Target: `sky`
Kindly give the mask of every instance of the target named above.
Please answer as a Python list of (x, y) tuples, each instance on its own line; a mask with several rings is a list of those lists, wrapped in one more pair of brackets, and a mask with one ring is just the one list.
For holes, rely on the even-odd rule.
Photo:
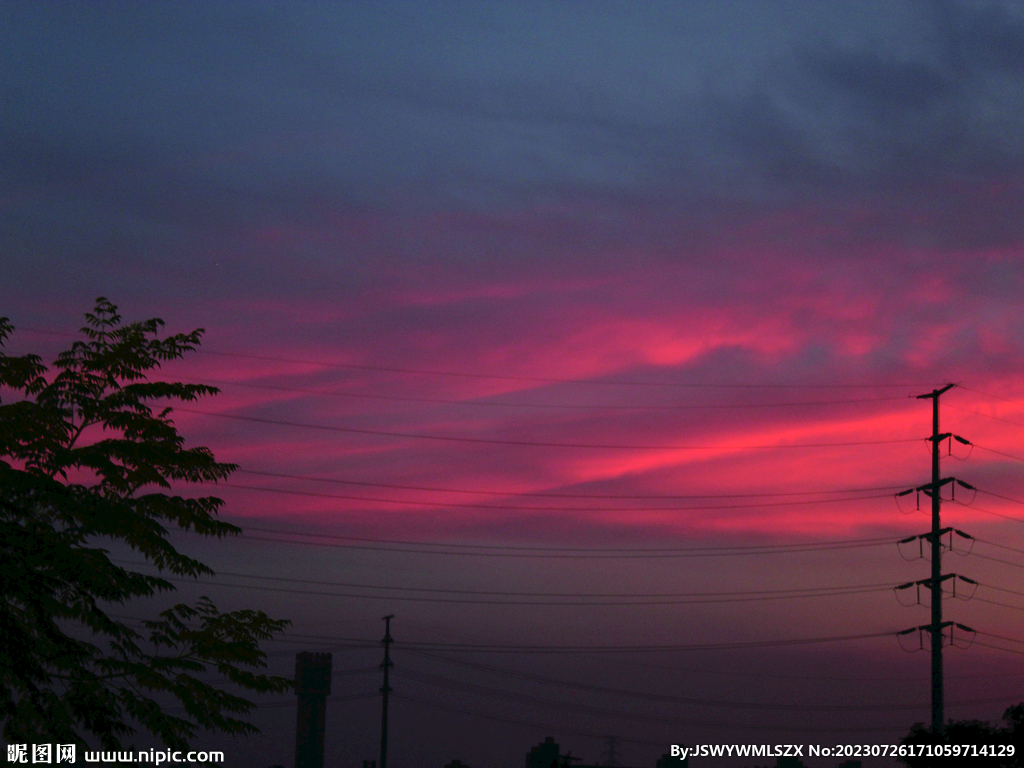
[[(649, 765), (673, 743), (890, 743), (928, 715), (927, 653), (897, 631), (929, 621), (910, 589), (895, 599), (890, 587), (929, 575), (916, 547), (893, 542), (929, 529), (915, 497), (892, 494), (929, 481), (930, 403), (914, 397), (955, 382), (942, 399), (941, 425), (975, 444), (950, 446), (942, 470), (974, 486), (943, 505), (943, 522), (976, 537), (956, 539), (947, 566), (980, 586), (948, 598), (947, 616), (979, 631), (971, 649), (947, 651), (949, 717), (997, 720), (1021, 693), (1024, 541), (1024, 302), (1024, 12), (1011, 2), (717, 2), (3, 3), (0, 11), (0, 311), (18, 328), (6, 352), (57, 354), (99, 295), (116, 302), (126, 321), (163, 317), (169, 333), (205, 328), (202, 350), (163, 367), (160, 376), (217, 385), (220, 395), (174, 412), (183, 436), (242, 468), (215, 491), (246, 535), (230, 542), (175, 538), (218, 570), (217, 580), (181, 586), (181, 599), (209, 593), (222, 608), (258, 607), (294, 621), (291, 638), (269, 644), (272, 668), (287, 674), (295, 650), (332, 649), (336, 668), (327, 750), (339, 766), (377, 757), (381, 615), (395, 613), (391, 765), (510, 766), (547, 734), (588, 762), (600, 759), (604, 736), (616, 735), (628, 765)], [(226, 748), (238, 765), (291, 761), (293, 706), (267, 701), (254, 717), (266, 735)], [(764, 646), (757, 643), (844, 637), (827, 643)]]

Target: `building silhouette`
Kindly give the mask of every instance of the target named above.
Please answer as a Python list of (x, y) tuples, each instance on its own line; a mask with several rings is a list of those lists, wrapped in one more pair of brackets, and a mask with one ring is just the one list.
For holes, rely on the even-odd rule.
[[(582, 763), (581, 759), (572, 756), (571, 751), (564, 754), (560, 754), (560, 747), (553, 737), (547, 736), (545, 741), (531, 748), (525, 757), (525, 768), (608, 768), (608, 764), (598, 764)], [(658, 761), (656, 768), (675, 768), (688, 766), (688, 762), (679, 758), (672, 758), (668, 755), (664, 755), (662, 759)], [(621, 764), (606, 751), (604, 755), (615, 762), (616, 768), (630, 768)]]
[(545, 741), (535, 746), (526, 754), (525, 763), (525, 768), (551, 768), (559, 765), (559, 745), (554, 741), (553, 737), (547, 736)]
[(688, 768), (689, 762), (689, 756), (683, 757), (675, 756), (668, 753), (664, 754), (657, 760), (655, 768)]

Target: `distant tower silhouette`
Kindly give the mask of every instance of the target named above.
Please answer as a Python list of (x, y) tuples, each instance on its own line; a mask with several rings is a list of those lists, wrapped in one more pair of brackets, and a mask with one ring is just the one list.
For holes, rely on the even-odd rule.
[(605, 766), (614, 767), (620, 766), (620, 761), (622, 756), (617, 749), (617, 740), (615, 736), (608, 736), (605, 741), (606, 747), (602, 754)]
[(296, 725), (296, 753), (295, 764), (296, 768), (323, 768), (324, 760), (324, 745), (326, 696), (330, 694), (331, 686), (332, 657), (330, 653), (317, 653), (303, 652), (296, 655), (295, 680), (295, 691), (299, 698)]

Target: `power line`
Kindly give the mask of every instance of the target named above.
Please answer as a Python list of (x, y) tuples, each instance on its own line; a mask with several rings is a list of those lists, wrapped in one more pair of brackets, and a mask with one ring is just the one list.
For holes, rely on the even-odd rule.
[(723, 643), (644, 645), (580, 645), (576, 646), (454, 643), (411, 641), (399, 642), (400, 646), (415, 649), (494, 653), (550, 653), (554, 654), (569, 653), (622, 653), (723, 650), (820, 644), (887, 637), (895, 637), (895, 631), (880, 632), (821, 637), (776, 640), (742, 641)]
[(203, 377), (205, 382), (220, 386), (230, 386), (366, 400), (464, 406), (568, 410), (623, 411), (730, 409), (745, 409), (787, 407), (804, 407), (900, 401), (904, 401), (905, 397), (851, 398), (847, 399), (756, 403), (623, 405), (566, 403), (523, 403), (486, 400), (398, 396), (348, 392), (214, 379)]
[(1014, 400), (984, 392), (961, 384), (956, 385), (961, 389), (993, 399), (1016, 404), (1021, 404), (1021, 400)]
[[(564, 727), (554, 727), (549, 724), (541, 725), (534, 722), (526, 721), (513, 718), (487, 714), (476, 709), (468, 710), (453, 706), (447, 702), (443, 703), (425, 700), (403, 693), (393, 693), (393, 697), (422, 705), (433, 710), (439, 709), (497, 722), (524, 726), (536, 731), (569, 733), (592, 738), (602, 738), (601, 734)], [(626, 738), (620, 738), (621, 741), (639, 745), (664, 747), (664, 742), (657, 742)]]
[(798, 711), (856, 711), (889, 708), (914, 708), (919, 705), (842, 705), (838, 706), (785, 704), (767, 704), (699, 698), (583, 683), (501, 668), (476, 662), (460, 661), (421, 651), (414, 651), (417, 655), (531, 682), (537, 682), (552, 686), (590, 693), (595, 693), (619, 697), (638, 699), (642, 701), (740, 709), (758, 709)]
[(1015, 498), (1002, 495), (978, 488), (980, 489), (976, 489), (981, 493), (1005, 500), (1015, 503), (1019, 504), (1024, 505), (1024, 501)]
[[(349, 677), (374, 673), (379, 673), (379, 668), (376, 666), (368, 668), (362, 668), (342, 670), (331, 670), (331, 678)], [(195, 678), (201, 682), (212, 684), (222, 684), (231, 680), (226, 676), (221, 676), (216, 678)], [(328, 697), (328, 701), (333, 700)]]
[(889, 491), (906, 487), (907, 484), (897, 485), (799, 491), (786, 491), (720, 494), (575, 494), (529, 491), (519, 491), (472, 489), (430, 486), (418, 486), (358, 481), (246, 469), (237, 469), (239, 473), (271, 477), (337, 484), (405, 490), (411, 490), (450, 493), (487, 495), (509, 497), (527, 497), (585, 499), (694, 499), (717, 498), (743, 498), (851, 493), (863, 493), (879, 491)]
[[(518, 597), (566, 597), (599, 599), (606, 598), (703, 598), (796, 594), (807, 592), (888, 589), (892, 587), (889, 582), (868, 584), (842, 585), (813, 588), (794, 588), (767, 590), (746, 590), (718, 592), (617, 593), (540, 592), (478, 590), (425, 587), (413, 587), (342, 582), (226, 571), (217, 571), (215, 575), (335, 587), (448, 594)], [(112, 559), (116, 563), (133, 566), (147, 566), (152, 564)]]
[(773, 384), (660, 382), (625, 380), (579, 379), (552, 377), (513, 376), (470, 372), (368, 365), (306, 360), (263, 355), (254, 355), (199, 349), (198, 352), (205, 354), (279, 362), (297, 363), (331, 368), (463, 378), (541, 383), (598, 385), (603, 386), (622, 386), (733, 389), (859, 389), (882, 388), (913, 388), (921, 385), (910, 383), (830, 384)]
[[(380, 695), (379, 692), (375, 692), (341, 695), (335, 695), (326, 697), (325, 701), (335, 703), (362, 700), (374, 698)], [(284, 701), (277, 702), (257, 703), (253, 706), (258, 709), (266, 709), (296, 707), (300, 699), (296, 698)]]
[(970, 599), (985, 603), (1024, 612), (1024, 607), (1018, 606), (997, 601), (990, 600), (975, 596)]
[(981, 554), (980, 553), (972, 552), (972, 556), (987, 560), (1004, 564), (1019, 568), (1024, 568), (1024, 564), (1014, 562)]
[[(814, 542), (803, 544), (708, 548), (646, 549), (626, 550), (536, 547), (524, 547), (509, 545), (481, 545), (433, 542), (415, 542), (324, 534), (295, 532), (251, 527), (247, 530), (263, 531), (319, 539), (321, 541), (304, 541), (281, 537), (257, 536), (243, 532), (243, 536), (256, 540), (340, 548), (437, 555), (488, 557), (614, 559), (653, 558), (718, 557), (800, 553), (868, 547), (896, 543), (890, 538), (837, 540), (833, 542)], [(355, 545), (321, 539), (336, 539), (361, 542)], [(415, 546), (445, 548), (441, 549), (410, 548)], [(372, 543), (393, 544), (401, 546), (378, 546)]]
[[(455, 707), (450, 704), (422, 699), (402, 693), (394, 696), (435, 709), (441, 709), (488, 720), (526, 726), (534, 730), (542, 730), (548, 732), (556, 731), (591, 737), (596, 739), (605, 738), (603, 734), (582, 731), (561, 727), (556, 728), (549, 725), (539, 725), (533, 722), (487, 714), (476, 709), (471, 710)], [(894, 733), (903, 729), (890, 727), (848, 728), (795, 728), (787, 726), (777, 727), (771, 725), (771, 730), (840, 733), (845, 732)], [(759, 725), (750, 725), (731, 722), (727, 723), (687, 720), (685, 724), (717, 728), (730, 729), (734, 728), (755, 729), (764, 727)], [(664, 748), (665, 741), (653, 742), (629, 738), (619, 737), (619, 741), (636, 744), (654, 746)], [(684, 721), (676, 721), (677, 725)]]
[[(611, 657), (602, 661), (637, 667), (701, 675), (731, 676), (745, 678), (791, 680), (823, 682), (863, 682), (867, 681), (888, 682), (907, 682), (928, 680), (927, 676), (914, 676), (902, 677), (890, 675), (875, 677), (863, 675), (850, 676), (820, 675), (792, 675), (745, 671), (713, 669), (705, 665), (698, 667), (683, 667), (676, 665), (658, 664), (627, 659)], [(974, 679), (990, 677), (1006, 678), (1007, 673), (1002, 671), (998, 673), (984, 674), (971, 674), (947, 676), (947, 679)], [(473, 663), (451, 659), (452, 663), (469, 664)], [(420, 651), (415, 652), (422, 655), (433, 655)]]
[[(720, 643), (644, 645), (532, 645), (438, 642), (405, 640), (393, 642), (393, 646), (405, 650), (418, 650), (472, 653), (521, 654), (597, 654), (691, 652), (723, 650), (739, 650), (753, 648), (798, 646), (883, 638), (895, 638), (898, 633), (891, 631), (806, 638), (795, 638), (776, 640), (744, 641)], [(369, 649), (380, 647), (380, 641), (357, 638), (325, 638), (324, 648)]]
[(968, 504), (953, 500), (958, 505), (962, 507), (1005, 519), (1017, 522), (1024, 523), (1024, 519), (1008, 515), (983, 508), (973, 504)]
[(464, 508), (490, 510), (548, 511), (563, 512), (606, 512), (629, 511), (673, 511), (738, 509), (848, 502), (887, 498), (888, 494), (869, 495), (847, 498), (766, 502), (754, 504), (713, 505), (662, 507), (575, 507), (551, 506), (489, 505), (453, 502), (430, 502), (426, 501), (333, 494), (255, 486), (220, 481), (219, 486), (245, 490), (319, 498), (419, 506), (451, 508)]
[[(677, 726), (681, 725), (720, 726), (724, 724), (695, 721), (688, 718), (673, 717), (617, 711), (597, 706), (559, 701), (554, 701), (540, 697), (523, 695), (469, 683), (463, 683), (423, 673), (417, 673), (406, 670), (402, 674), (403, 678), (448, 690), (481, 695), (490, 698), (526, 704), (532, 707), (538, 706), (581, 714), (589, 714), (615, 718), (621, 720), (628, 720)], [(759, 728), (764, 726), (735, 723), (730, 723), (730, 727), (749, 728)], [(803, 730), (792, 727), (778, 730)]]
[[(891, 585), (869, 588), (814, 592), (808, 591), (804, 594), (787, 594), (734, 596), (717, 598), (707, 598), (652, 600), (555, 600), (451, 598), (387, 594), (359, 594), (247, 584), (229, 583), (217, 580), (216, 585), (220, 587), (248, 589), (269, 592), (340, 598), (377, 599), (395, 601), (446, 604), (513, 606), (594, 607), (699, 604), (760, 601), (853, 595), (889, 591)], [(168, 580), (188, 584), (196, 584), (195, 580), (182, 577), (168, 576)], [(260, 579), (275, 578), (243, 574), (236, 574), (241, 577)], [(400, 588), (366, 586), (365, 589), (391, 589), (396, 591)], [(440, 592), (458, 592), (458, 590), (436, 590)], [(300, 581), (304, 580), (280, 579), (287, 581)]]
[[(719, 675), (737, 675), (743, 677), (821, 681), (861, 681), (874, 679), (887, 681), (900, 680), (910, 681), (928, 679), (927, 677), (909, 677), (903, 678), (888, 676), (880, 678), (870, 678), (862, 676), (848, 677), (833, 677), (781, 675), (714, 670), (704, 666), (694, 669), (640, 662), (606, 655), (605, 660), (615, 663), (624, 663), (635, 666)], [(328, 650), (371, 650), (380, 648), (380, 641), (367, 640), (349, 637), (316, 635), (287, 632), (281, 637), (273, 638), (272, 642), (309, 643), (313, 642)], [(983, 677), (1006, 677), (1006, 672), (988, 675), (959, 675), (959, 679), (973, 679)], [(421, 655), (442, 658), (426, 651), (413, 649), (405, 645), (403, 651)], [(267, 657), (294, 654), (293, 650), (266, 652)], [(1014, 651), (996, 646), (986, 646), (1010, 652)], [(453, 663), (472, 665), (463, 659)], [(986, 645), (976, 639), (973, 644)], [(443, 649), (457, 653), (459, 649)], [(140, 617), (121, 617), (136, 619), (142, 621)], [(580, 655), (587, 655), (587, 651), (581, 651)], [(371, 671), (379, 671), (379, 667), (374, 667)]]
[(1024, 640), (1017, 639), (999, 635), (983, 631), (978, 630), (977, 633), (981, 635), (1020, 644), (1024, 644)]
[(1008, 653), (1024, 656), (1024, 651), (1017, 650), (994, 645), (975, 639), (972, 644), (1002, 651)]
[(853, 546), (895, 543), (895, 539), (884, 537), (815, 541), (800, 543), (725, 546), (715, 547), (612, 548), (564, 547), (518, 545), (496, 545), (400, 540), (352, 536), (344, 534), (315, 533), (275, 528), (263, 528), (246, 526), (247, 530), (353, 541), (473, 549), (496, 550), (601, 553), (706, 553), (742, 554), (751, 550), (784, 551), (798, 550), (841, 549)]
[(1022, 457), (992, 449), (975, 443), (973, 443), (975, 447), (979, 448), (979, 449), (1017, 461), (1024, 462), (1024, 457)]
[(1020, 554), (1024, 554), (1024, 549), (1015, 548), (977, 537), (973, 537), (975, 541), (984, 544)]
[[(408, 674), (404, 676), (411, 680), (444, 689), (479, 695), (489, 698), (577, 713), (611, 717), (621, 720), (630, 720), (675, 726), (684, 725), (707, 727), (736, 728), (751, 730), (769, 727), (773, 730), (791, 732), (831, 732), (874, 731), (889, 730), (880, 728), (869, 729), (861, 728), (826, 728), (803, 726), (754, 724), (737, 722), (723, 723), (698, 720), (686, 717), (668, 717), (657, 715), (618, 711), (591, 705), (565, 702), (518, 694), (468, 683), (447, 680), (432, 675)], [(886, 709), (915, 709), (918, 705), (878, 705)], [(1001, 697), (991, 701), (1002, 702), (1006, 699)]]
[[(554, 681), (537, 676), (522, 676), (526, 679), (557, 685), (561, 687), (595, 693), (602, 693), (654, 702), (682, 704), (694, 706), (754, 710), (771, 710), (797, 712), (819, 711), (824, 712), (861, 712), (907, 710), (917, 709), (922, 705), (915, 703), (895, 703), (860, 705), (809, 705), (776, 703), (768, 704), (693, 698), (611, 688), (601, 686)], [(612, 711), (603, 708), (552, 700), (456, 680), (403, 667), (399, 672), (400, 676), (416, 681), (460, 691), (555, 708), (565, 708), (584, 713), (609, 715), (626, 718), (675, 724), (688, 721), (674, 718), (660, 718), (656, 716)], [(955, 702), (964, 705), (982, 704), (1006, 701), (1005, 697)]]
[(995, 416), (978, 411), (947, 404), (950, 408), (975, 415), (1006, 423), (1017, 426), (1024, 427), (1022, 423)]
[[(643, 645), (546, 645), (465, 643), (395, 640), (392, 645), (397, 648), (408, 650), (440, 651), (472, 653), (527, 654), (582, 654), (688, 652), (810, 645), (889, 637), (894, 639), (898, 633), (891, 631), (804, 638), (792, 638), (776, 640), (740, 641), (720, 643)], [(341, 647), (355, 649), (380, 648), (380, 641), (345, 637), (323, 637), (335, 645), (324, 647)], [(318, 636), (292, 634), (292, 638), (305, 637), (314, 638)]]
[(1006, 593), (1020, 596), (1024, 596), (1024, 592), (1017, 591), (1009, 589), (988, 584), (981, 584), (979, 585), (987, 588)]
[(777, 549), (736, 552), (714, 552), (660, 553), (646, 554), (640, 553), (618, 554), (569, 554), (542, 552), (501, 552), (421, 549), (318, 541), (314, 542), (267, 536), (257, 536), (243, 534), (246, 538), (262, 541), (336, 548), (432, 555), (537, 559), (644, 559), (702, 557), (715, 557), (745, 555), (768, 555), (870, 547), (880, 544), (854, 544), (832, 547)]
[(793, 443), (762, 445), (641, 445), (534, 441), (466, 437), (460, 436), (378, 430), (290, 421), (212, 412), (175, 406), (175, 411), (180, 412), (248, 422), (356, 434), (478, 444), (509, 445), (531, 447), (553, 447), (599, 449), (644, 450), (773, 450), (778, 449), (844, 447), (918, 442), (921, 438), (815, 443)]
[[(312, 648), (320, 652), (329, 652), (334, 653), (343, 652), (366, 652), (379, 650), (381, 646), (380, 639), (375, 642), (345, 643), (333, 642), (335, 643), (313, 642), (306, 640), (275, 639), (267, 642), (288, 642), (299, 645), (305, 650)], [(294, 647), (273, 652), (267, 652), (267, 656), (287, 657), (296, 653), (299, 649)], [(380, 675), (379, 663), (374, 671)]]
[[(697, 383), (591, 379), (572, 379), (566, 378), (517, 376), (386, 366), (378, 366), (300, 359), (269, 355), (260, 355), (205, 349), (196, 349), (199, 354), (277, 362), (295, 363), (328, 368), (428, 375), (448, 377), (545, 383), (588, 384), (607, 386), (631, 386), (654, 387), (767, 389), (860, 389), (883, 388), (916, 388), (924, 385), (917, 383), (816, 384), (776, 384), (764, 383), (756, 384), (734, 383)], [(20, 325), (16, 330), (67, 337), (78, 338), (78, 334)]]

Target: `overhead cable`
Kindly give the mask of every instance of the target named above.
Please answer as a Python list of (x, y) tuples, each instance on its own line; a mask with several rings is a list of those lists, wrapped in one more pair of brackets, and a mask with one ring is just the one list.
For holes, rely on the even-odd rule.
[[(700, 597), (669, 599), (638, 599), (634, 600), (592, 599), (512, 599), (461, 597), (435, 597), (413, 595), (346, 593), (330, 591), (232, 583), (216, 580), (217, 587), (249, 589), (258, 591), (353, 599), (371, 599), (420, 603), (501, 606), (521, 605), (525, 606), (588, 607), (696, 604), (767, 601), (821, 597), (833, 597), (889, 591), (890, 585), (869, 588), (821, 591), (806, 590), (800, 593), (761, 595), (753, 594), (716, 597)], [(183, 577), (167, 576), (168, 580), (186, 584), (196, 584), (195, 580)], [(395, 588), (365, 586), (359, 588), (382, 590)], [(243, 574), (248, 578), (272, 578)], [(457, 590), (437, 590), (437, 592), (460, 592)]]
[[(618, 696), (638, 698), (661, 704), (671, 703), (707, 707), (735, 709), (804, 712), (862, 712), (908, 710), (919, 709), (922, 705), (918, 703), (903, 703), (831, 705), (818, 704), (810, 705), (797, 704), (745, 702), (695, 698), (619, 690), (597, 686), (578, 686), (580, 691), (613, 693)], [(675, 724), (686, 721), (673, 717), (667, 718), (641, 713), (626, 713), (593, 706), (548, 699), (528, 694), (523, 694), (461, 681), (402, 667), (396, 671), (399, 676), (409, 679), (454, 690), (553, 708), (564, 708), (583, 713), (609, 715), (628, 719)], [(1003, 702), (1005, 697), (963, 701), (956, 704), (972, 705)], [(573, 684), (563, 687), (576, 688)]]
[(994, 420), (1010, 424), (1015, 426), (1024, 427), (1024, 423), (1014, 421), (1001, 417), (995, 416), (971, 409), (965, 408), (950, 404), (946, 404), (949, 408)]
[[(329, 368), (415, 374), (450, 377), (547, 383), (590, 384), (612, 386), (675, 387), (687, 388), (798, 389), (847, 389), (902, 388), (914, 389), (927, 385), (920, 383), (809, 384), (775, 383), (700, 383), (589, 379), (517, 376), (399, 367), (379, 366), (301, 359), (269, 355), (259, 355), (198, 348), (196, 352), (207, 355), (278, 362), (294, 363)], [(80, 334), (28, 326), (19, 326), (15, 329), (19, 331), (74, 338), (78, 338)]]
[(472, 372), (369, 365), (308, 360), (265, 355), (253, 355), (205, 349), (198, 349), (202, 354), (314, 365), (318, 367), (463, 378), (528, 382), (536, 383), (578, 384), (609, 386), (672, 387), (676, 388), (749, 389), (828, 389), (915, 388), (923, 385), (912, 383), (819, 384), (729, 383), (700, 383), (594, 379), (503, 375)]
[[(648, 558), (724, 557), (826, 551), (887, 545), (895, 542), (890, 538), (854, 539), (775, 545), (758, 545), (725, 547), (613, 549), (589, 548), (542, 547), (432, 542), (420, 542), (292, 531), (246, 526), (248, 531), (276, 533), (284, 536), (257, 536), (243, 530), (243, 537), (258, 540), (293, 544), (435, 555), (536, 558), (588, 558), (592, 559), (613, 558), (619, 559)], [(313, 541), (284, 537), (310, 537)], [(358, 543), (340, 543), (347, 541)]]
[(435, 659), (530, 682), (536, 682), (555, 687), (619, 697), (637, 699), (649, 702), (653, 702), (739, 709), (805, 711), (865, 711), (885, 708), (908, 709), (920, 706), (915, 704), (901, 705), (809, 705), (748, 702), (700, 698), (598, 685), (548, 677), (531, 673), (516, 671), (479, 663), (454, 660), (435, 654), (414, 650), (413, 653)]
[(475, 407), (492, 407), (538, 409), (618, 411), (746, 409), (825, 406), (832, 407), (839, 405), (900, 401), (905, 401), (904, 397), (853, 398), (826, 400), (748, 403), (652, 404), (618, 404), (542, 403), (497, 401), (475, 398), (465, 399), (399, 396), (292, 387), (232, 380), (213, 379), (203, 376), (204, 382), (219, 386), (230, 386), (293, 393), (376, 401), (417, 403), (433, 405), (453, 405)]
[[(317, 579), (309, 579), (217, 570), (213, 578), (225, 576), (321, 586), (375, 590), (481, 596), (607, 599), (622, 598), (638, 599), (679, 598), (711, 598), (752, 597), (782, 595), (797, 595), (810, 592), (845, 592), (851, 590), (888, 590), (891, 586), (890, 582), (879, 583), (779, 589), (706, 592), (609, 593), (563, 592), (537, 592), (496, 590), (458, 589), (438, 587), (415, 587), (396, 585), (381, 585), (352, 582), (340, 582)], [(120, 560), (113, 560), (123, 565), (147, 566), (152, 564)]]
[(1019, 456), (1007, 453), (974, 443), (975, 447), (993, 454), (997, 455), (1017, 461), (1024, 462), (1024, 457)]
[[(487, 714), (477, 709), (464, 709), (455, 707), (448, 703), (442, 703), (418, 698), (404, 693), (392, 694), (397, 698), (420, 704), (433, 709), (440, 709), (489, 720), (527, 726), (534, 730), (558, 731), (575, 733), (596, 738), (606, 738), (603, 734), (575, 731), (570, 728), (543, 726), (530, 722)], [(861, 733), (870, 732), (898, 732), (902, 729), (896, 727), (826, 728), (779, 726), (766, 726), (759, 724), (748, 724), (733, 722), (713, 722), (688, 719), (685, 724), (730, 730), (735, 728), (809, 732), (826, 732), (830, 733), (857, 732)], [(617, 737), (619, 741), (624, 742), (664, 747), (665, 741), (651, 742), (634, 739)]]
[(843, 498), (762, 502), (743, 504), (674, 506), (668, 507), (576, 507), (554, 506), (530, 506), (495, 504), (476, 504), (460, 502), (428, 501), (358, 496), (354, 495), (334, 494), (256, 486), (227, 482), (219, 482), (219, 486), (251, 491), (343, 500), (418, 506), (425, 506), (433, 508), (464, 508), (490, 510), (546, 511), (565, 512), (675, 511), (735, 509), (747, 509), (767, 507), (806, 505), (860, 501), (884, 498), (888, 498), (889, 494), (877, 494)]
[(561, 498), (572, 499), (695, 499), (718, 498), (744, 498), (878, 492), (903, 488), (911, 483), (895, 485), (796, 491), (779, 491), (744, 493), (712, 494), (613, 494), (561, 493), (533, 491), (473, 489), (431, 486), (420, 486), (359, 481), (308, 475), (303, 475), (239, 468), (237, 472), (244, 474), (335, 484), (405, 490), (427, 491), (432, 492), (517, 497)]
[(991, 394), (961, 384), (956, 385), (961, 389), (993, 399), (1009, 403), (1020, 404), (1024, 401), (1011, 399)]
[(173, 411), (246, 422), (356, 434), (478, 444), (511, 445), (529, 447), (552, 447), (598, 449), (643, 450), (763, 450), (841, 447), (919, 442), (920, 438), (812, 443), (790, 443), (739, 445), (661, 445), (586, 443), (498, 439), (368, 429), (282, 420), (215, 412), (179, 407), (175, 407)]

